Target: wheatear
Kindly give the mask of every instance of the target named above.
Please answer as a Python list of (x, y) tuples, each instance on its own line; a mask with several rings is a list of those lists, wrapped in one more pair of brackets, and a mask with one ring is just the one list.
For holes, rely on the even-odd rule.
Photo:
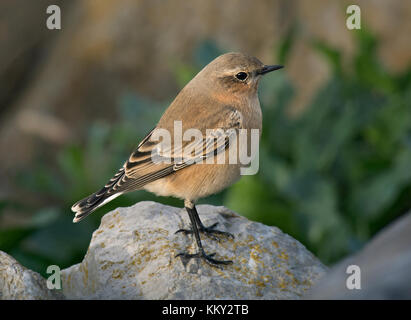
[[(240, 53), (228, 53), (218, 57), (201, 70), (180, 92), (165, 112), (156, 126), (141, 142), (125, 163), (109, 182), (99, 191), (73, 205), (71, 210), (76, 213), (73, 222), (78, 222), (98, 208), (124, 193), (141, 189), (147, 190), (161, 196), (173, 196), (184, 200), (184, 204), (190, 218), (192, 230), (181, 229), (176, 232), (193, 233), (197, 242), (198, 252), (194, 254), (182, 253), (176, 255), (188, 258), (202, 258), (211, 265), (228, 264), (232, 262), (213, 259), (214, 254), (206, 254), (202, 245), (199, 232), (231, 236), (231, 234), (214, 229), (216, 224), (206, 228), (202, 223), (195, 207), (195, 201), (220, 191), (232, 184), (240, 177), (240, 169), (243, 164), (238, 162), (210, 163), (197, 160), (213, 158), (223, 155), (227, 160), (229, 151), (227, 137), (209, 133), (211, 129), (221, 129), (226, 132), (237, 132), (245, 129), (248, 133), (253, 129), (262, 130), (262, 114), (257, 92), (260, 76), (283, 67), (278, 65), (265, 65), (256, 58)], [(196, 153), (195, 161), (181, 156), (181, 150), (189, 146), (193, 147), (193, 142), (177, 138), (176, 131), (176, 122), (180, 123), (182, 132), (194, 128), (201, 134), (208, 147), (199, 146), (200, 154)], [(160, 154), (165, 142), (159, 142), (158, 133), (170, 132), (171, 145), (164, 147), (169, 151), (167, 156)], [(159, 159), (167, 159), (167, 161), (154, 161), (157, 155)], [(240, 150), (241, 145), (236, 144)]]

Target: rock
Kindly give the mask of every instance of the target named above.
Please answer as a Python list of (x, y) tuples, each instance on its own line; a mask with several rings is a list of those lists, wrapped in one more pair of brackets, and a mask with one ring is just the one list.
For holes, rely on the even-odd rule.
[(46, 280), (37, 273), (27, 269), (21, 265), (14, 259), (4, 252), (0, 251), (0, 300), (35, 300), (58, 299), (62, 299), (63, 297), (60, 292), (47, 289)]
[[(365, 246), (365, 248), (355, 255), (348, 258), (339, 263), (320, 281), (310, 290), (305, 298), (310, 299), (411, 299), (411, 226), (411, 214), (410, 212), (384, 229)], [(347, 279), (352, 273), (348, 274), (346, 272), (348, 266), (355, 265), (360, 268), (360, 279), (361, 289), (348, 290), (346, 285)]]
[(102, 219), (100, 227), (94, 232), (89, 248), (83, 261), (62, 271), (62, 284), (64, 296), (69, 299), (299, 299), (325, 272), (327, 268), (300, 243), (277, 228), (250, 221), (224, 208), (207, 205), (199, 205), (198, 210), (201, 218), (206, 226), (218, 222), (218, 229), (234, 234), (235, 240), (222, 238), (220, 242), (202, 235), (203, 244), (207, 253), (216, 252), (216, 258), (233, 260), (233, 264), (219, 268), (213, 267), (198, 259), (187, 261), (174, 257), (180, 252), (187, 250), (193, 252), (196, 248), (192, 236), (174, 233), (177, 229), (189, 227), (189, 219), (184, 209), (167, 206), (152, 202), (141, 202), (131, 207), (117, 209), (105, 215)]

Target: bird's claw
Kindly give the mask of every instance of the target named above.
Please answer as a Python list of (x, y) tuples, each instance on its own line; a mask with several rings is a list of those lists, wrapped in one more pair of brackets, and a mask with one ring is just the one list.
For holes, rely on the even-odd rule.
[(182, 257), (186, 259), (199, 258), (203, 259), (208, 264), (213, 266), (228, 265), (234, 263), (230, 260), (217, 260), (212, 258), (216, 255), (213, 253), (208, 255), (202, 250), (194, 254), (190, 254), (186, 252), (182, 252), (177, 254), (175, 257)]
[[(226, 237), (234, 239), (234, 235), (230, 233), (213, 229), (218, 225), (218, 221), (212, 225), (208, 227), (201, 226), (199, 227), (199, 231), (206, 234), (208, 236), (215, 240), (220, 241), (220, 239), (214, 235), (219, 235), (226, 236)], [(175, 232), (175, 234), (180, 233), (184, 233), (185, 235), (192, 234), (194, 230), (188, 229), (180, 229)]]
[(228, 232), (217, 230), (213, 229), (218, 225), (218, 222), (217, 222), (212, 225), (208, 227), (204, 227), (200, 228), (200, 231), (207, 234), (208, 235), (215, 234), (225, 236), (229, 238), (230, 238), (234, 239), (234, 235)]

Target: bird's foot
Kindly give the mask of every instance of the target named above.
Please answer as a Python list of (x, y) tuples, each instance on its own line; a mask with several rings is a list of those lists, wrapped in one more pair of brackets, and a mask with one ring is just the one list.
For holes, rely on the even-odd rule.
[[(217, 222), (212, 225), (208, 227), (202, 226), (199, 227), (199, 231), (206, 234), (208, 236), (209, 236), (215, 240), (219, 241), (221, 240), (214, 235), (220, 235), (228, 237), (234, 239), (234, 235), (230, 233), (214, 229), (218, 224), (218, 222)], [(193, 230), (189, 229), (180, 229), (176, 231), (175, 234), (180, 233), (184, 233), (185, 235), (194, 233), (193, 232)]]
[(226, 232), (214, 229), (218, 224), (218, 222), (217, 222), (212, 225), (208, 227), (203, 227), (205, 226), (200, 227), (200, 232), (202, 232), (208, 235), (214, 236), (215, 235), (221, 235), (230, 238), (234, 239), (234, 235), (228, 232)]
[(218, 260), (214, 259), (215, 253), (213, 253), (208, 255), (203, 251), (205, 250), (200, 250), (200, 251), (194, 254), (190, 254), (185, 252), (180, 253), (175, 256), (176, 258), (180, 256), (186, 259), (199, 258), (203, 259), (208, 264), (213, 266), (228, 265), (234, 263), (230, 260), (225, 260), (227, 261), (222, 260)]

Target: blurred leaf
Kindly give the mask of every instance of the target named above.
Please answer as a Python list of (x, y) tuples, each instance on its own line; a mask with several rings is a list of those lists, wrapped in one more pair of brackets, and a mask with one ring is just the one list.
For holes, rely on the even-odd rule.
[(355, 72), (360, 82), (371, 87), (380, 89), (388, 93), (394, 92), (396, 90), (396, 86), (394, 80), (383, 67), (381, 63), (378, 61), (376, 48), (378, 44), (377, 39), (365, 28), (363, 28), (355, 33), (356, 37), (357, 47), (358, 48), (357, 53), (354, 59)]
[(374, 217), (391, 206), (407, 183), (409, 184), (411, 179), (411, 172), (410, 168), (411, 158), (411, 148), (402, 150), (395, 159), (392, 167), (378, 175), (373, 177), (353, 190), (352, 197), (352, 210), (355, 212), (361, 212), (362, 215)]

